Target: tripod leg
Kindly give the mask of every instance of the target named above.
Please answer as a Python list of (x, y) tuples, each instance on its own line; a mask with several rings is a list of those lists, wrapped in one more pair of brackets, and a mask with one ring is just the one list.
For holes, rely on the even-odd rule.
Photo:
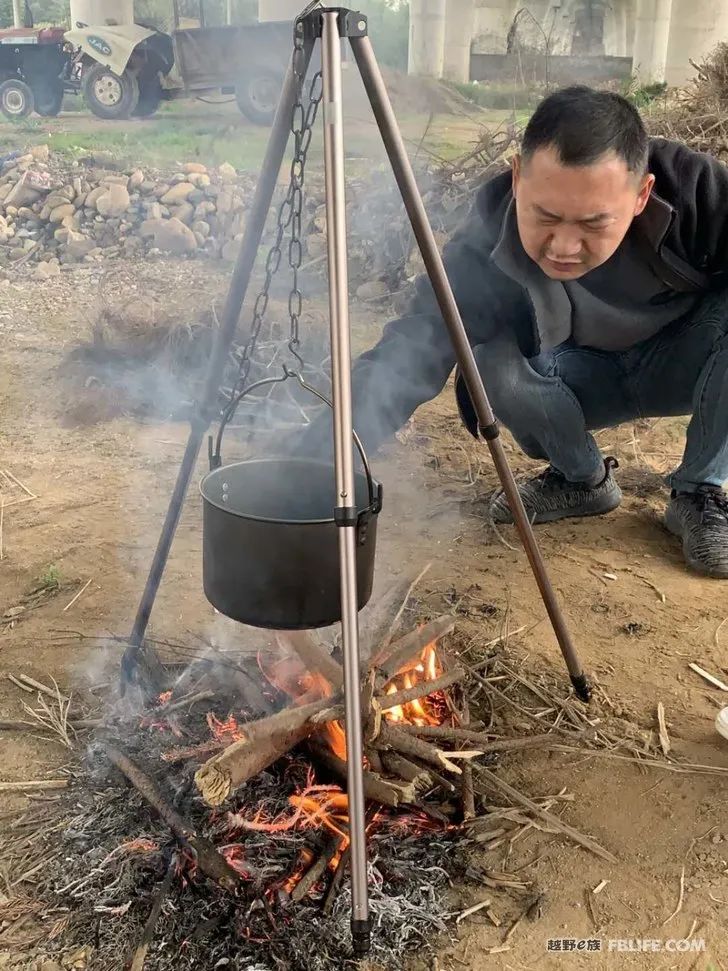
[(577, 695), (585, 701), (590, 698), (590, 688), (553, 589), (502, 445), (497, 424), (439, 253), (374, 52), (368, 37), (351, 37), (350, 42), (426, 268), (452, 341), (461, 371), (475, 408), (481, 434), (485, 438), (541, 595), (563, 655)]
[(370, 940), (365, 809), (363, 781), (363, 758), (356, 561), (357, 521), (353, 451), (353, 426), (351, 392), (351, 359), (349, 321), (341, 62), (341, 48), (337, 12), (323, 12), (322, 52), (324, 96), (324, 140), (326, 203), (328, 246), (336, 498), (335, 518), (339, 535), (341, 589), (348, 811), (351, 846), (352, 932), (354, 955), (360, 957), (368, 953)]
[[(298, 91), (298, 77), (292, 62), (288, 69), (273, 125), (240, 251), (233, 274), (208, 367), (198, 415), (193, 421), (187, 445), (135, 619), (128, 646), (122, 660), (122, 690), (134, 678), (150, 616), (167, 562), (189, 484), (206, 431), (216, 411), (217, 397), (227, 357), (236, 332), (242, 307), (244, 302), (291, 130), (291, 118)], [(312, 51), (312, 43), (307, 41), (304, 45), (297, 68), (298, 74), (305, 77)]]

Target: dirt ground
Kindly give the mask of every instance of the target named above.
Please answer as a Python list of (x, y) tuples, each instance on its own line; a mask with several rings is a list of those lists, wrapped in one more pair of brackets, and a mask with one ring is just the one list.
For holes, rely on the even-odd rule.
[[(124, 417), (80, 424), (69, 419), (69, 391), (58, 370), (66, 353), (87, 337), (98, 310), (101, 270), (78, 266), (45, 285), (18, 278), (0, 287), (0, 468), (12, 473), (39, 498), (4, 509), (0, 572), (0, 673), (1, 718), (22, 718), (25, 696), (6, 675), (28, 673), (88, 701), (92, 688), (116, 678), (120, 651), (95, 639), (129, 632), (187, 434), (186, 424)], [(457, 926), (455, 944), (446, 944), (432, 967), (526, 971), (531, 968), (728, 968), (725, 909), (728, 898), (728, 826), (724, 820), (725, 776), (646, 769), (605, 756), (515, 755), (504, 762), (503, 777), (534, 797), (566, 790), (575, 796), (561, 811), (561, 817), (611, 850), (619, 861), (609, 865), (553, 834), (534, 831), (515, 846), (507, 867), (520, 870), (545, 894), (540, 920), (524, 920), (497, 954), (512, 915), (498, 929), (479, 914)], [(687, 668), (692, 660), (719, 677), (728, 675), (728, 587), (687, 574), (678, 547), (659, 522), (666, 498), (661, 475), (680, 458), (684, 422), (653, 421), (604, 431), (599, 437), (605, 451), (618, 457), (625, 499), (621, 509), (606, 518), (548, 526), (537, 531), (544, 555), (588, 672), (595, 676), (619, 713), (647, 731), (656, 729), (656, 706), (662, 701), (675, 754), (702, 766), (728, 767), (728, 744), (717, 736), (712, 723), (724, 697)], [(487, 454), (459, 428), (449, 390), (419, 412), (404, 436), (374, 461), (388, 495), (380, 529), (378, 587), (432, 560), (419, 595), (439, 611), (458, 603), (474, 649), (509, 631), (525, 628), (508, 645), (524, 656), (527, 669), (565, 675), (524, 554), (495, 538), (483, 520), (482, 498), (496, 485)], [(153, 636), (178, 640), (209, 633), (216, 621), (201, 589), (201, 502), (192, 488), (152, 620)], [(162, 263), (114, 270), (113, 286), (132, 296), (140, 278), (163, 294), (188, 295), (200, 305), (222, 294), (226, 276), (202, 263)], [(66, 749), (30, 734), (0, 732), (0, 776), (5, 782), (50, 776), (69, 761)], [(617, 939), (687, 939), (705, 940), (704, 952), (636, 953), (615, 950)], [(356, 306), (354, 320), (357, 346), (375, 342), (388, 310)], [(61, 588), (8, 623), (6, 614), (49, 575)], [(551, 939), (600, 939), (601, 952), (555, 953), (546, 944)], [(523, 474), (533, 464), (510, 447), (514, 468)], [(69, 647), (57, 634), (71, 629), (88, 637)], [(28, 804), (25, 795), (5, 800), (8, 812)], [(472, 616), (482, 603), (493, 606), (476, 621)], [(506, 529), (502, 539), (515, 548), (518, 540)], [(483, 898), (483, 894), (462, 898), (463, 908)], [(71, 607), (64, 609), (89, 579), (91, 583)], [(590, 892), (603, 881), (609, 881), (597, 896)]]

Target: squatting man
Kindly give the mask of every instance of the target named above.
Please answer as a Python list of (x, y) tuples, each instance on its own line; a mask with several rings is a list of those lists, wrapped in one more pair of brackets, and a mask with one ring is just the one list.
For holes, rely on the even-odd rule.
[[(495, 177), (480, 189), (470, 216), (444, 247), (444, 262), (495, 413), (527, 455), (549, 463), (545, 471), (519, 486), (528, 515), (536, 523), (609, 513), (621, 503), (615, 459), (602, 456), (591, 431), (639, 418), (691, 415), (682, 463), (668, 479), (672, 491), (665, 517), (667, 528), (681, 539), (687, 564), (702, 574), (728, 579), (728, 496), (721, 488), (728, 478), (728, 169), (714, 159), (667, 140), (649, 139), (637, 110), (621, 96), (580, 86), (564, 89), (545, 98), (531, 118), (511, 171)], [(352, 374), (356, 427), (368, 448), (375, 449), (406, 422), (418, 406), (440, 394), (456, 362), (429, 280), (419, 279), (408, 315), (388, 325), (378, 345), (358, 359)], [(476, 434), (477, 421), (463, 381), (456, 376), (456, 394), (461, 416), (469, 430)], [(490, 511), (495, 523), (512, 522), (501, 492), (491, 500)]]

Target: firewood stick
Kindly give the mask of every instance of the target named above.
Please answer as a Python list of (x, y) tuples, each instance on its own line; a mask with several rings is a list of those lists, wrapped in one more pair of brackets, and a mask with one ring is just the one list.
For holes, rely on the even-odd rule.
[(243, 783), (254, 777), (292, 749), (316, 729), (316, 725), (311, 720), (312, 716), (330, 704), (329, 699), (322, 699), (296, 708), (288, 708), (272, 716), (245, 724), (242, 728), (245, 738), (231, 744), (222, 752), (205, 762), (195, 775), (195, 782), (206, 803), (211, 806), (218, 806)]
[(367, 748), (365, 754), (372, 771), (380, 775), (384, 774), (384, 768), (380, 754), (376, 749), (371, 748)]
[(0, 782), (0, 792), (13, 792), (17, 791), (22, 792), (28, 790), (55, 790), (68, 788), (68, 779), (52, 779), (50, 780), (34, 780), (26, 781)]
[(301, 879), (292, 892), (291, 896), (292, 902), (298, 902), (304, 899), (322, 877), (338, 851), (341, 842), (341, 838), (331, 837), (317, 859)]
[(165, 877), (155, 895), (151, 910), (144, 927), (141, 940), (134, 954), (129, 971), (143, 971), (147, 956), (161, 912), (164, 902), (169, 893), (177, 864), (177, 859), (175, 854), (169, 864)]
[[(463, 820), (466, 822), (476, 817), (473, 769), (472, 765), (468, 763), (463, 768), (462, 790), (463, 812)], [(470, 715), (469, 702), (467, 696), (463, 695), (461, 702), (461, 723), (463, 727), (468, 727), (470, 720)]]
[(371, 744), (382, 751), (393, 750), (403, 755), (413, 757), (439, 770), (445, 769), (458, 775), (462, 775), (462, 769), (451, 762), (448, 756), (457, 757), (458, 753), (448, 753), (413, 735), (401, 732), (398, 727), (388, 723), (382, 723), (380, 734)]
[(437, 726), (418, 726), (406, 724), (397, 724), (399, 731), (426, 739), (437, 739), (445, 741), (464, 742), (474, 744), (485, 754), (514, 751), (529, 748), (547, 747), (551, 743), (556, 744), (554, 737), (549, 734), (543, 734), (518, 738), (498, 739), (493, 739), (489, 734), (471, 730), (465, 727)]
[[(442, 690), (457, 682), (462, 681), (466, 676), (466, 672), (461, 668), (456, 668), (434, 679), (422, 681), (411, 687), (391, 694), (385, 694), (379, 693), (373, 697), (380, 712), (387, 711), (423, 698)], [(345, 711), (343, 704), (326, 709), (314, 716), (314, 720), (318, 723), (344, 719)], [(362, 692), (362, 712), (371, 712), (372, 704), (372, 696), (366, 685)], [(416, 726), (409, 726), (417, 735)]]
[(562, 820), (557, 816), (543, 809), (539, 805), (510, 785), (493, 772), (481, 766), (475, 766), (475, 772), (487, 785), (491, 790), (495, 790), (505, 795), (516, 804), (527, 809), (536, 816), (546, 822), (552, 829), (565, 835), (580, 845), (606, 861), (613, 863), (617, 863), (617, 858), (590, 837), (583, 834)]
[(374, 664), (383, 678), (385, 683), (392, 679), (403, 667), (415, 658), (431, 643), (437, 641), (453, 630), (455, 625), (455, 618), (450, 615), (444, 615), (426, 624), (423, 628), (411, 632), (393, 643), (383, 657), (378, 657)]
[[(363, 770), (364, 794), (367, 799), (392, 808), (396, 808), (403, 804), (411, 803), (415, 801), (417, 794), (414, 786), (403, 779), (384, 779), (371, 771)], [(347, 765), (345, 761), (339, 758), (323, 745), (314, 744), (310, 745), (315, 754), (316, 763), (323, 766), (343, 781), (347, 780)]]
[(339, 888), (349, 863), (351, 854), (351, 848), (349, 844), (343, 852), (341, 856), (324, 899), (322, 910), (323, 916), (328, 916), (334, 906)]
[(283, 633), (279, 633), (275, 636), (279, 646), (295, 653), (304, 664), (308, 671), (321, 675), (334, 689), (339, 690), (343, 685), (343, 669), (327, 652), (324, 646), (308, 631), (290, 631)]
[(226, 890), (235, 891), (239, 881), (239, 875), (209, 841), (199, 836), (164, 799), (152, 779), (143, 772), (125, 753), (108, 743), (104, 743), (102, 747), (111, 761), (124, 775), (169, 827), (175, 837), (184, 845), (188, 846), (194, 851), (200, 871)]
[(401, 690), (388, 695), (377, 695), (377, 701), (382, 711), (386, 711), (433, 694), (465, 679), (467, 673), (461, 668), (455, 668), (434, 679), (422, 681), (410, 688)]
[(416, 764), (395, 752), (384, 752), (381, 757), (387, 772), (414, 784), (421, 791), (425, 791), (433, 787), (434, 780), (430, 771)]
[(208, 701), (214, 699), (217, 694), (211, 690), (202, 690), (170, 703), (159, 709), (159, 714), (165, 716), (173, 712), (183, 708), (189, 707), (202, 701)]

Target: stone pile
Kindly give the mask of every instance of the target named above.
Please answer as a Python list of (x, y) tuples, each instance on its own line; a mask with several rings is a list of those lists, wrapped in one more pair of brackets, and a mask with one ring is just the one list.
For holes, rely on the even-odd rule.
[(197, 255), (233, 261), (240, 245), (253, 190), (252, 177), (239, 175), (229, 163), (210, 170), (198, 162), (187, 162), (171, 175), (138, 169), (120, 171), (97, 164), (94, 158), (71, 162), (63, 156), (51, 156), (46, 145), (34, 147), (27, 154), (6, 160), (0, 172), (0, 262), (9, 268), (18, 263), (35, 263), (38, 277), (58, 275), (62, 264), (96, 261), (116, 257), (131, 258), (160, 252), (178, 256)]
[[(198, 162), (181, 163), (175, 171), (132, 168), (121, 170), (114, 160), (101, 154), (73, 160), (42, 145), (0, 162), (0, 268), (29, 264), (40, 279), (60, 274), (62, 265), (113, 259), (149, 258), (166, 253), (181, 258), (204, 258), (234, 261), (239, 250), (254, 193), (256, 174), (238, 173), (229, 163), (212, 168)], [(361, 177), (347, 177), (347, 213), (350, 280), (353, 292), (362, 300), (379, 301), (397, 293), (406, 299), (413, 278), (424, 270), (390, 169), (374, 167)], [(418, 180), (435, 233), (440, 245), (464, 217), (483, 178), (502, 167), (517, 140), (516, 132), (509, 130), (483, 134), (483, 140), (461, 160), (419, 169)], [(314, 272), (326, 270), (326, 221), (324, 192), (320, 172), (308, 170), (302, 224), (304, 269)], [(273, 237), (275, 226), (271, 217), (262, 246), (263, 253)], [(289, 245), (285, 240), (280, 274), (285, 274)], [(287, 187), (282, 181), (273, 206), (279, 206)]]

